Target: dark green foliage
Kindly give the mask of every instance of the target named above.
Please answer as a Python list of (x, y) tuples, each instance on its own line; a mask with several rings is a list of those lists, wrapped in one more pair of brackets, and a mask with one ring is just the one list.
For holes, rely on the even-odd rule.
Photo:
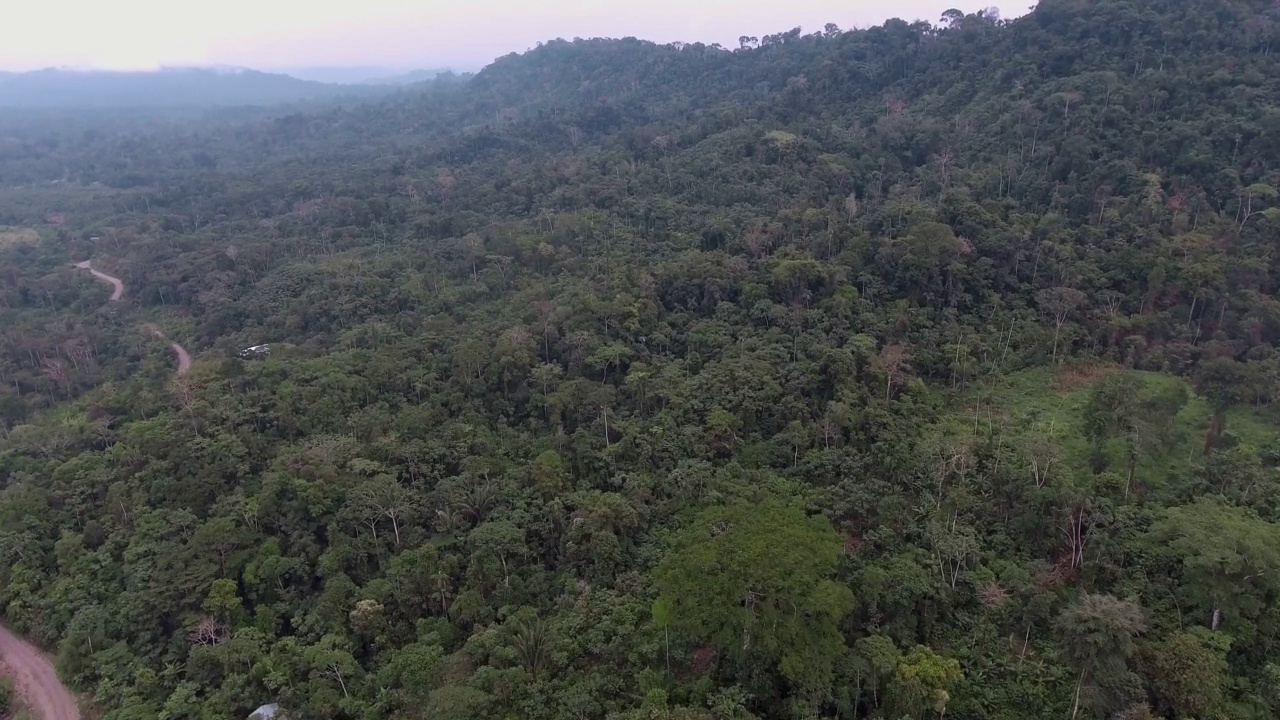
[[(1280, 216), (1280, 19), (1268, 1), (1045, 0), (1025, 19), (951, 13), (942, 22), (746, 37), (739, 49), (608, 40), (552, 41), (466, 79), (448, 78), (382, 99), (278, 111), (0, 113), (0, 604), (6, 624), (57, 650), (60, 671), (111, 719), (240, 717), (270, 700), (305, 718), (944, 718), (1275, 717), (1280, 711), (1276, 382), (1280, 382)], [(89, 258), (128, 285), (125, 303), (69, 263)], [(181, 378), (149, 322), (193, 350), (197, 363)]]
[(11, 679), (6, 678), (0, 678), (0, 717), (7, 718), (12, 714), (15, 709), (14, 704), (16, 699)]

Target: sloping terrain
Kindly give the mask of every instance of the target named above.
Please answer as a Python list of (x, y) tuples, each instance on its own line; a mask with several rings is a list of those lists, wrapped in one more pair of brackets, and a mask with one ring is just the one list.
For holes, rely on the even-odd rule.
[(343, 86), (302, 80), (284, 75), (267, 73), (244, 69), (176, 68), (142, 72), (84, 71), (53, 68), (22, 73), (0, 74), (0, 108), (68, 107), (81, 110), (92, 108), (271, 105), (343, 97), (370, 97), (379, 93), (373, 86)]
[[(987, 12), (852, 31), (777, 32), (728, 48), (621, 40), (556, 41), (498, 61), (473, 78), (434, 82), (380, 101), (266, 112), (84, 117), (53, 112), (0, 115), (0, 224), (41, 228), (38, 242), (0, 246), (0, 607), (57, 656), (57, 669), (110, 717), (241, 717), (267, 701), (304, 718), (925, 718), (1262, 718), (1280, 715), (1280, 488), (1274, 398), (1280, 373), (1280, 269), (1273, 245), (1280, 228), (1280, 25), (1272, 2), (1044, 0), (1030, 16), (1006, 23)], [(147, 322), (191, 341), (203, 360), (176, 383), (171, 358), (138, 331)], [(73, 261), (101, 256), (128, 291), (127, 314)]]

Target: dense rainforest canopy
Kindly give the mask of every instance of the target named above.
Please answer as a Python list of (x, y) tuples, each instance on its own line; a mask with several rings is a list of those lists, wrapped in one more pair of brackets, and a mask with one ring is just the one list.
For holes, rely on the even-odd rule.
[[(380, 100), (281, 110), (137, 111), (11, 110), (0, 117), (0, 612), (8, 625), (56, 650), (60, 672), (111, 720), (239, 719), (268, 701), (299, 718), (690, 720), (849, 718), (1268, 718), (1280, 716), (1280, 423), (1274, 404), (1280, 372), (1280, 10), (1272, 0), (1044, 0), (1029, 16), (1007, 23), (993, 11), (857, 30), (744, 37), (739, 48), (616, 40), (554, 41), (484, 69)], [(123, 302), (71, 263), (89, 258), (129, 287)], [(181, 377), (150, 323), (192, 350), (196, 365)]]

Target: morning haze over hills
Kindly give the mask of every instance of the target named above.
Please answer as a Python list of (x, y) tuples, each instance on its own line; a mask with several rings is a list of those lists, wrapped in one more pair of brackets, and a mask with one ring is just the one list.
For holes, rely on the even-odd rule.
[(238, 67), (175, 67), (149, 71), (125, 71), (55, 68), (17, 73), (0, 73), (0, 107), (143, 107), (219, 105), (261, 105), (325, 99), (372, 97), (401, 86), (428, 81), (449, 71), (445, 69), (404, 71), (372, 67), (340, 68), (303, 68), (277, 72), (264, 72)]
[[(194, 51), (129, 23), (60, 46), (133, 66), (203, 49), (220, 32), (247, 61), (255, 52), (350, 54), (296, 76), (223, 67), (132, 73), (35, 72), (0, 79), (0, 719), (243, 720), (1266, 720), (1280, 716), (1280, 8), (1273, 0), (1045, 0), (1023, 16), (937, 8), (921, 22), (912, 17), (839, 26), (847, 4), (652, 1), (528, 8), (493, 0), (448, 7), (436, 19), (434, 40), (499, 58), (474, 71), (391, 85), (424, 40), (397, 26), (419, 4), (318, 2), (295, 18), (270, 2), (225, 0), (192, 30)], [(29, 68), (48, 44), (0, 34), (0, 60)], [(592, 39), (525, 41), (548, 13)], [(388, 51), (318, 42), (338, 20)]]
[[(144, 0), (121, 0), (90, 34), (51, 30), (58, 26), (52, 6), (26, 5), (0, 29), (0, 107), (52, 107), (77, 104), (90, 107), (252, 105), (373, 96), (398, 86), (430, 80), (443, 72), (474, 73), (497, 58), (560, 36), (665, 38), (738, 47), (738, 36), (727, 27), (756, 28), (803, 20), (812, 31), (834, 17), (879, 24), (888, 12), (820, 0), (806, 0), (787, 12), (765, 5), (735, 3), (729, 15), (723, 0), (711, 0), (693, 5), (656, 0), (642, 9), (594, 0), (582, 0), (576, 8), (547, 13), (515, 0), (479, 0), (473, 7), (433, 8), (395, 0), (369, 0), (346, 9), (321, 3), (297, 14), (287, 11), (288, 2), (260, 4), (238, 25), (230, 24), (233, 12), (248, 0), (231, 0), (211, 18), (158, 15), (143, 6)], [(936, 20), (948, 7), (939, 0), (906, 0), (894, 9), (908, 17)], [(31, 63), (42, 56), (61, 60), (35, 67)], [(1005, 12), (1009, 18), (1021, 14), (1018, 8)]]

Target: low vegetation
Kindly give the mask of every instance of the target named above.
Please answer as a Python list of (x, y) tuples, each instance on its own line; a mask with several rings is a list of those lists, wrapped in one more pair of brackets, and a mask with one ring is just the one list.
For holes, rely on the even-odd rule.
[(31, 228), (22, 228), (0, 227), (0, 247), (4, 247), (21, 244), (30, 244), (38, 242), (39, 238), (37, 231)]

